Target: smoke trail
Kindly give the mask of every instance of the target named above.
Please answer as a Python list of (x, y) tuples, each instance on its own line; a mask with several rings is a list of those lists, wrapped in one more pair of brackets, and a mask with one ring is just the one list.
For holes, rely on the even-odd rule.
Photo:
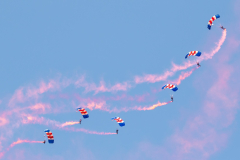
[(76, 122), (72, 121), (68, 121), (70, 122), (66, 122), (62, 124), (61, 123), (61, 127), (63, 127), (71, 125), (79, 124), (79, 122), (75, 121)]
[(181, 81), (190, 76), (193, 72), (194, 71), (200, 67), (194, 67), (196, 68), (192, 68), (190, 71), (186, 72), (182, 72), (178, 79), (170, 82), (170, 83), (178, 85), (182, 82)]
[(10, 118), (11, 120), (10, 116), (14, 116), (15, 113), (17, 115), (14, 118), (18, 116), (19, 116), (20, 111), (22, 114), (22, 112), (24, 113), (25, 111), (37, 114), (44, 114), (48, 113), (55, 112), (52, 108), (51, 110), (51, 105), (49, 104), (39, 103), (34, 104), (36, 105), (27, 106), (29, 107), (24, 107), (20, 108), (16, 107), (13, 109), (7, 111), (3, 111), (0, 115), (0, 126), (3, 126), (9, 124)]
[(133, 101), (142, 102), (147, 100), (148, 99), (145, 99), (150, 97), (150, 95), (147, 91), (145, 94), (132, 96), (125, 93), (120, 95), (110, 96), (107, 97), (103, 95), (99, 97), (89, 97), (85, 98), (80, 95), (79, 93), (74, 93), (73, 95), (63, 94), (68, 98), (66, 98), (60, 94), (53, 95), (53, 94), (49, 96), (50, 99), (54, 99), (58, 98), (65, 99), (75, 99), (79, 101), (79, 102), (83, 102), (88, 103), (94, 101), (94, 102), (105, 101), (118, 101), (122, 100), (129, 101)]
[(68, 128), (64, 127), (70, 125), (78, 124), (80, 122), (76, 122), (70, 121), (72, 122), (66, 122), (62, 124), (59, 122), (53, 120), (47, 119), (46, 119), (43, 117), (35, 117), (31, 115), (25, 115), (21, 118), (23, 118), (22, 123), (27, 124), (31, 123), (32, 124), (43, 124), (48, 126), (52, 126), (53, 128), (69, 131), (82, 132), (90, 134), (105, 135), (111, 135), (116, 133), (106, 132), (104, 132), (90, 131), (86, 129), (80, 128), (82, 129)]
[(8, 151), (13, 147), (18, 144), (25, 143), (43, 143), (43, 141), (38, 141), (24, 140), (18, 139), (17, 141), (12, 143), (5, 151), (1, 152), (0, 153), (0, 158), (2, 158), (7, 151)]
[(224, 42), (226, 38), (227, 32), (226, 28), (225, 30), (223, 30), (221, 39), (219, 41), (217, 44), (217, 47), (210, 52), (210, 54), (204, 54), (202, 58), (202, 60), (211, 59), (212, 59), (213, 56), (220, 50), (222, 45)]
[(113, 112), (117, 113), (122, 112), (126, 112), (136, 110), (140, 111), (151, 110), (155, 109), (157, 107), (161, 106), (166, 105), (172, 102), (173, 101), (168, 101), (170, 102), (158, 102), (158, 103), (151, 106), (143, 106), (145, 107), (139, 106), (131, 107), (115, 108), (117, 107), (110, 109), (109, 109), (105, 102), (97, 103), (95, 103), (93, 102), (86, 105), (83, 105), (84, 108), (87, 108), (91, 110), (97, 109), (112, 113)]
[[(142, 77), (138, 76), (135, 77), (135, 83), (138, 84), (146, 82), (153, 83), (165, 80), (169, 77), (174, 75), (175, 73), (176, 72), (180, 70), (184, 70), (197, 64), (193, 61), (187, 61), (186, 63), (185, 61), (183, 65), (177, 65), (173, 63), (171, 68), (170, 71), (166, 71), (164, 74), (160, 75), (156, 75), (148, 74)], [(227, 32), (226, 30), (223, 30), (222, 35), (215, 48), (209, 53), (203, 53), (203, 55), (197, 60), (200, 62), (204, 60), (212, 59), (213, 56), (220, 50), (222, 45), (224, 42), (226, 38)]]
[(46, 85), (46, 83), (42, 81), (39, 86), (38, 88), (27, 87), (21, 87), (20, 89), (16, 90), (14, 94), (11, 98), (8, 104), (8, 106), (14, 107), (16, 103), (22, 103), (32, 98), (37, 99), (40, 97), (38, 96), (50, 90), (55, 90), (61, 88), (59, 87), (64, 85), (63, 84), (54, 80), (50, 80)]
[[(167, 80), (168, 77), (173, 76), (176, 72), (180, 70), (184, 70), (194, 65), (196, 65), (194, 61), (188, 61), (183, 64), (184, 65), (179, 65), (172, 63), (172, 67), (170, 70), (166, 71), (161, 75), (157, 75), (149, 74), (142, 76), (135, 76), (134, 80), (132, 81), (127, 81), (120, 83), (116, 83), (115, 85), (111, 86), (106, 86), (105, 82), (104, 81), (100, 81), (100, 83), (98, 87), (95, 83), (89, 83), (85, 81), (85, 77), (83, 76), (79, 79), (75, 81), (76, 80), (64, 80), (63, 82), (59, 82), (59, 80), (51, 80), (47, 83), (43, 82), (41, 82), (39, 87), (37, 88), (31, 88), (21, 87), (20, 89), (16, 90), (14, 94), (11, 98), (8, 104), (10, 106), (15, 106), (15, 104), (20, 103), (26, 102), (27, 100), (32, 98), (37, 99), (41, 96), (40, 95), (46, 92), (50, 91), (54, 91), (61, 88), (64, 88), (70, 85), (70, 84), (74, 84), (77, 88), (81, 87), (85, 88), (85, 92), (89, 92), (94, 91), (95, 93), (96, 94), (100, 92), (107, 92), (126, 91), (130, 88), (132, 88), (136, 84), (140, 84), (146, 82), (153, 83), (161, 81)], [(223, 30), (222, 35), (215, 48), (209, 53), (203, 53), (201, 57), (197, 58), (200, 62), (204, 60), (212, 59), (212, 58), (220, 49), (226, 38), (227, 32), (227, 30)]]
[(102, 132), (90, 131), (86, 129), (80, 128), (74, 128), (70, 127), (72, 128), (64, 128), (64, 130), (76, 132), (83, 132), (89, 134), (105, 135), (112, 135), (117, 133), (107, 132)]
[[(226, 30), (223, 30), (222, 35), (220, 39), (216, 44), (216, 47), (209, 53), (203, 53), (203, 55), (202, 56), (198, 58), (199, 63), (200, 62), (204, 60), (212, 59), (212, 58), (221, 48), (221, 47), (223, 44), (226, 38), (227, 32)], [(187, 69), (188, 68), (196, 64), (194, 61), (187, 61), (189, 62), (185, 62), (184, 65), (180, 66), (179, 66), (175, 64), (173, 64), (173, 68), (171, 70), (174, 72), (181, 70)]]
[(13, 147), (17, 144), (24, 143), (43, 143), (43, 141), (38, 141), (24, 140), (18, 139), (17, 141), (12, 143), (7, 149), (7, 151)]
[(153, 110), (158, 107), (165, 105), (166, 105), (172, 102), (173, 101), (168, 101), (170, 102), (162, 102), (164, 103), (158, 102), (158, 103), (153, 105), (149, 107), (136, 107), (132, 109), (134, 110), (138, 110), (140, 111), (145, 110), (143, 111), (148, 110)]
[(100, 81), (100, 85), (98, 86), (94, 83), (89, 83), (85, 81), (85, 77), (83, 75), (81, 78), (74, 83), (76, 87), (83, 87), (85, 88), (85, 92), (87, 92), (94, 91), (95, 93), (96, 94), (100, 92), (107, 92), (122, 91), (126, 91), (127, 89), (132, 87), (132, 85), (128, 82), (118, 83), (113, 86), (111, 86), (107, 87), (104, 81)]

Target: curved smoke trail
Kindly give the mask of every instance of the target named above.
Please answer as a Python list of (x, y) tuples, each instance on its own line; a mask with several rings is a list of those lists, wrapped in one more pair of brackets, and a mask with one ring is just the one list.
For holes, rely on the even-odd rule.
[[(161, 75), (157, 75), (149, 74), (142, 77), (140, 76), (136, 76), (135, 79), (135, 83), (138, 84), (146, 82), (151, 83), (153, 83), (161, 81), (167, 80), (167, 78), (174, 75), (177, 71), (184, 70), (197, 64), (195, 63), (197, 62), (191, 61), (190, 60), (186, 62), (185, 61), (183, 65), (177, 65), (173, 63), (172, 65), (173, 65), (170, 71), (166, 71), (165, 73)], [(209, 53), (203, 53), (203, 55), (198, 59), (199, 61), (200, 62), (204, 60), (212, 59), (212, 58), (221, 48), (226, 38), (227, 32), (226, 30), (223, 30), (222, 35), (220, 39), (217, 43), (216, 47)]]
[(145, 107), (141, 106), (130, 107), (116, 108), (116, 107), (112, 109), (110, 109), (107, 107), (105, 102), (97, 103), (95, 103), (93, 102), (86, 105), (83, 105), (84, 108), (88, 108), (88, 109), (92, 110), (96, 109), (104, 111), (111, 113), (113, 112), (117, 113), (122, 112), (135, 111), (133, 110), (137, 111), (141, 111), (152, 110), (156, 108), (157, 107), (161, 106), (166, 105), (172, 102), (173, 101), (168, 101), (170, 102), (158, 102), (158, 103), (151, 106), (143, 106)]
[(81, 129), (70, 128), (66, 128), (66, 126), (72, 125), (79, 124), (79, 122), (73, 121), (69, 121), (61, 124), (60, 122), (53, 120), (43, 118), (45, 117), (40, 117), (29, 115), (24, 114), (23, 116), (22, 114), (22, 123), (25, 124), (43, 124), (49, 126), (53, 127), (52, 128), (64, 130), (68, 131), (83, 132), (89, 134), (106, 135), (111, 135), (116, 133), (106, 132), (104, 132), (90, 131), (86, 129), (81, 128)]
[(25, 140), (18, 139), (17, 141), (12, 143), (5, 151), (1, 152), (0, 153), (0, 158), (2, 158), (7, 151), (8, 151), (13, 147), (18, 144), (25, 143), (43, 143), (43, 141), (39, 141)]

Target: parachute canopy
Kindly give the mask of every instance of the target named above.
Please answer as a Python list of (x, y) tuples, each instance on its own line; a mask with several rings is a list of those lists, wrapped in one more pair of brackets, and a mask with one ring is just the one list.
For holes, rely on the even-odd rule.
[(207, 28), (210, 30), (212, 25), (213, 21), (221, 17), (219, 16), (221, 15), (217, 14), (215, 15), (209, 20)]
[(48, 142), (50, 143), (54, 143), (54, 138), (52, 132), (48, 129), (46, 129), (45, 132), (48, 138)]
[(201, 56), (201, 52), (197, 51), (192, 51), (188, 53), (185, 57), (186, 60), (189, 56), (199, 56), (197, 57)]
[(123, 127), (121, 126), (125, 126), (125, 122), (119, 117), (113, 117), (112, 120), (115, 120), (119, 125), (119, 126)]
[(88, 118), (89, 116), (87, 112), (84, 108), (77, 108), (78, 111), (81, 112), (81, 113), (83, 117), (84, 118)]
[(167, 84), (163, 86), (162, 89), (168, 88), (174, 91), (174, 92), (178, 90), (178, 89), (175, 85), (171, 84)]

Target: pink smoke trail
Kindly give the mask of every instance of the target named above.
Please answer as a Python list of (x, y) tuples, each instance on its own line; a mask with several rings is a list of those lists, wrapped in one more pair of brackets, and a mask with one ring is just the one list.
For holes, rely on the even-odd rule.
[(23, 118), (22, 122), (23, 124), (27, 124), (31, 123), (32, 124), (40, 124), (49, 125), (57, 128), (58, 129), (69, 131), (82, 132), (89, 134), (106, 135), (111, 135), (116, 133), (106, 132), (102, 132), (90, 131), (86, 129), (80, 128), (82, 129), (69, 128), (65, 128), (65, 126), (77, 124), (80, 122), (66, 122), (62, 124), (56, 121), (52, 120), (46, 119), (43, 117), (35, 117), (31, 115), (24, 115)]
[(62, 124), (61, 123), (61, 127), (63, 127), (71, 125), (79, 124), (79, 122), (75, 121), (76, 122), (72, 121), (68, 121), (70, 122), (66, 122)]
[(30, 113), (28, 112), (35, 114), (44, 114), (53, 112), (51, 110), (51, 106), (50, 104), (38, 103), (37, 104), (26, 107), (21, 108), (17, 108), (17, 107), (13, 109), (7, 111), (3, 111), (0, 115), (0, 127), (3, 126), (7, 125), (12, 120), (11, 115), (14, 118), (20, 116), (18, 115), (22, 115), (19, 113), (23, 113), (27, 112)]
[(157, 107), (161, 106), (166, 105), (172, 102), (173, 101), (168, 101), (170, 102), (162, 102), (164, 103), (158, 102), (158, 103), (151, 106), (144, 107), (140, 106), (130, 107), (126, 107), (118, 109), (118, 108), (109, 109), (107, 105), (106, 106), (106, 102), (94, 103), (96, 102), (88, 103), (87, 105), (83, 105), (84, 108), (87, 108), (91, 110), (97, 109), (109, 112), (111, 113), (112, 112), (118, 113), (121, 112), (127, 112), (133, 110), (143, 111), (148, 110), (152, 110), (156, 108)]
[(6, 151), (0, 152), (0, 158), (2, 158), (6, 152), (8, 151), (13, 147), (18, 144), (25, 143), (43, 143), (43, 141), (38, 141), (24, 140), (18, 139), (17, 141), (12, 143), (6, 150)]
[[(39, 95), (52, 89), (57, 89), (61, 88), (61, 86), (65, 87), (69, 86), (72, 82), (73, 81), (69, 81), (61, 83), (57, 82), (53, 80), (49, 80), (51, 81), (47, 84), (43, 82), (42, 81), (39, 88), (35, 88), (27, 89), (26, 94), (22, 91), (26, 88), (21, 88), (15, 91), (15, 93), (9, 102), (9, 106), (13, 106), (17, 103), (21, 103), (25, 102), (28, 98), (35, 97), (36, 99), (40, 96)], [(95, 95), (96, 93), (103, 92), (126, 91), (128, 89), (132, 87), (132, 86), (128, 80), (128, 82), (118, 83), (113, 86), (107, 87), (106, 86), (104, 81), (100, 81), (100, 86), (95, 86), (97, 85), (93, 83), (89, 83), (85, 82), (84, 76), (74, 83), (76, 87), (83, 87), (85, 88), (85, 92), (95, 91)], [(134, 83), (138, 84), (146, 82), (153, 83), (165, 80), (169, 77), (174, 75), (177, 71), (186, 69), (196, 64), (192, 61), (188, 61), (181, 65), (177, 65), (173, 63), (172, 65), (173, 65), (170, 71), (166, 71), (163, 75), (156, 75), (148, 74), (142, 77), (143, 76), (135, 76)], [(222, 36), (217, 44), (217, 45), (209, 54), (205, 53), (197, 60), (201, 61), (211, 59), (220, 49), (226, 38), (227, 31), (223, 29)]]
[[(200, 62), (204, 60), (212, 59), (212, 58), (221, 48), (221, 47), (223, 44), (226, 38), (227, 32), (226, 30), (223, 30), (222, 35), (220, 39), (216, 44), (216, 46), (209, 54), (205, 53), (202, 53), (204, 54), (200, 57), (199, 57), (198, 61)], [(171, 70), (174, 72), (181, 70), (187, 69), (188, 68), (194, 65), (195, 65), (197, 64), (193, 61), (187, 61), (189, 62), (185, 62), (184, 65), (180, 66), (179, 66), (175, 64), (173, 64), (173, 68)]]
[(24, 143), (43, 143), (43, 141), (38, 141), (24, 140), (18, 139), (17, 141), (12, 143), (7, 149), (7, 151), (13, 147), (17, 144)]
[(181, 81), (190, 76), (193, 72), (194, 71), (200, 67), (194, 67), (196, 68), (192, 68), (190, 71), (186, 72), (182, 72), (178, 79), (170, 82), (170, 83), (178, 85), (182, 82)]
[[(25, 88), (21, 87), (20, 89), (16, 90), (14, 94), (9, 102), (9, 106), (13, 106), (17, 103), (22, 103), (26, 101), (27, 99), (32, 98), (38, 99), (39, 95), (40, 95), (50, 90), (54, 90), (59, 89), (62, 87), (66, 87), (73, 83), (76, 87), (84, 87), (86, 92), (94, 91), (95, 93), (96, 94), (100, 92), (108, 92), (125, 91), (133, 87), (133, 83), (130, 81), (126, 81), (121, 83), (116, 83), (115, 85), (111, 86), (106, 86), (106, 85), (104, 81), (100, 81), (100, 83), (98, 87), (95, 83), (90, 83), (86, 82), (84, 76), (83, 76), (78, 80), (76, 81), (68, 80), (61, 83), (57, 81), (53, 80), (51, 80), (47, 83), (41, 82), (39, 88)], [(194, 61), (188, 61), (181, 65), (177, 65), (173, 63), (172, 68), (168, 71), (164, 72), (162, 75), (158, 75), (148, 74), (144, 76), (135, 76), (134, 81), (132, 81), (136, 84), (138, 84), (146, 82), (153, 83), (161, 81), (167, 80), (168, 77), (173, 76), (176, 72), (180, 70), (184, 70), (196, 64), (195, 63)], [(224, 30), (223, 29), (222, 36), (218, 42), (217, 45), (209, 54), (205, 53), (197, 60), (201, 61), (211, 59), (220, 49), (226, 38), (227, 32), (228, 31)], [(26, 90), (26, 92), (24, 95), (24, 90)]]
[(17, 103), (22, 103), (26, 101), (31, 98), (39, 99), (39, 95), (40, 95), (50, 90), (59, 89), (60, 87), (60, 83), (53, 80), (50, 80), (49, 83), (46, 84), (46, 83), (42, 81), (40, 84), (40, 86), (38, 88), (22, 87), (20, 89), (16, 90), (14, 94), (10, 100), (8, 104), (8, 105), (13, 107)]
[(130, 83), (128, 82), (118, 83), (113, 86), (106, 87), (106, 85), (104, 81), (100, 81), (100, 85), (98, 86), (94, 83), (89, 83), (85, 81), (85, 77), (83, 75), (80, 79), (75, 82), (75, 86), (78, 87), (83, 87), (85, 88), (85, 92), (95, 91), (95, 95), (96, 94), (100, 92), (107, 92), (122, 91), (126, 91), (127, 89), (132, 87)]
[(168, 101), (170, 102), (162, 102), (164, 103), (158, 102), (158, 103), (153, 105), (149, 107), (134, 107), (133, 110), (138, 110), (140, 111), (145, 110), (143, 111), (148, 110), (153, 110), (158, 107), (169, 104), (170, 103), (172, 103), (172, 101)]
[[(228, 141), (231, 135), (232, 129), (228, 127), (236, 121), (237, 112), (239, 108), (239, 95), (240, 87), (239, 83), (235, 83), (240, 79), (238, 74), (236, 74), (239, 70), (238, 60), (236, 56), (234, 56), (235, 60), (233, 63), (230, 55), (239, 53), (239, 49), (240, 43), (235, 40), (228, 39), (228, 44), (224, 50), (220, 54), (216, 60), (211, 64), (217, 75), (213, 77), (202, 77), (201, 81), (197, 81), (197, 85), (200, 90), (206, 83), (211, 82), (211, 87), (207, 86), (208, 90), (204, 89), (205, 97), (201, 102), (202, 104), (201, 108), (196, 110), (195, 113), (188, 113), (189, 117), (186, 121), (186, 124), (182, 126), (176, 125), (177, 127), (171, 137), (168, 137), (165, 145), (160, 147), (156, 146), (154, 151), (153, 146), (140, 150), (148, 155), (154, 155), (154, 158), (166, 156), (164, 159), (211, 159), (212, 155), (222, 151), (228, 145)], [(206, 73), (210, 74), (213, 72), (208, 72)], [(187, 117), (184, 113), (183, 117)], [(151, 159), (151, 156), (146, 158)], [(178, 122), (182, 124), (182, 122)]]
[[(146, 82), (153, 83), (166, 80), (169, 77), (174, 75), (175, 73), (176, 72), (180, 70), (184, 70), (197, 64), (193, 61), (188, 61), (181, 65), (177, 65), (173, 63), (172, 65), (173, 65), (170, 71), (166, 71), (163, 75), (156, 75), (148, 74), (142, 77), (138, 76), (135, 77), (135, 83), (138, 84)], [(227, 32), (226, 30), (223, 30), (222, 35), (216, 46), (209, 54), (205, 53), (200, 57), (199, 57), (198, 61), (200, 62), (204, 60), (212, 59), (212, 58), (221, 48), (226, 38)]]
[(64, 130), (76, 132), (83, 132), (89, 134), (105, 135), (113, 135), (117, 133), (107, 132), (102, 132), (90, 131), (86, 129), (80, 128), (64, 128)]
[[(88, 96), (88, 98), (84, 98), (79, 95), (80, 94), (75, 94), (72, 96), (70, 95), (66, 97), (69, 97), (73, 98), (81, 102), (89, 102), (87, 103), (94, 101), (94, 102), (107, 101), (121, 101), (119, 100), (134, 101), (141, 102), (146, 101), (150, 99), (151, 99), (151, 97), (149, 93), (144, 93), (146, 94), (132, 96), (125, 94), (118, 95), (114, 96), (105, 97), (105, 96), (89, 98)], [(50, 98), (56, 98), (57, 96), (61, 98), (62, 98), (61, 94), (60, 96), (56, 95), (58, 96), (51, 95)]]

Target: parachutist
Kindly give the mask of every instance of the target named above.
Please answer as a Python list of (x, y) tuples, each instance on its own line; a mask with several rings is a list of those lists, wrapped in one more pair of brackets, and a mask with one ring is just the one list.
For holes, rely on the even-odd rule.
[(173, 103), (173, 96), (171, 96), (171, 100)]
[(116, 134), (118, 134), (118, 128), (116, 131)]
[(220, 28), (224, 30), (226, 30), (226, 27), (225, 29), (222, 25)]
[(82, 121), (80, 118), (79, 122), (81, 125), (81, 121)]
[(197, 66), (200, 67), (202, 66), (198, 63), (200, 62), (197, 62)]
[(46, 141), (46, 140), (44, 140), (43, 142), (45, 145)]

